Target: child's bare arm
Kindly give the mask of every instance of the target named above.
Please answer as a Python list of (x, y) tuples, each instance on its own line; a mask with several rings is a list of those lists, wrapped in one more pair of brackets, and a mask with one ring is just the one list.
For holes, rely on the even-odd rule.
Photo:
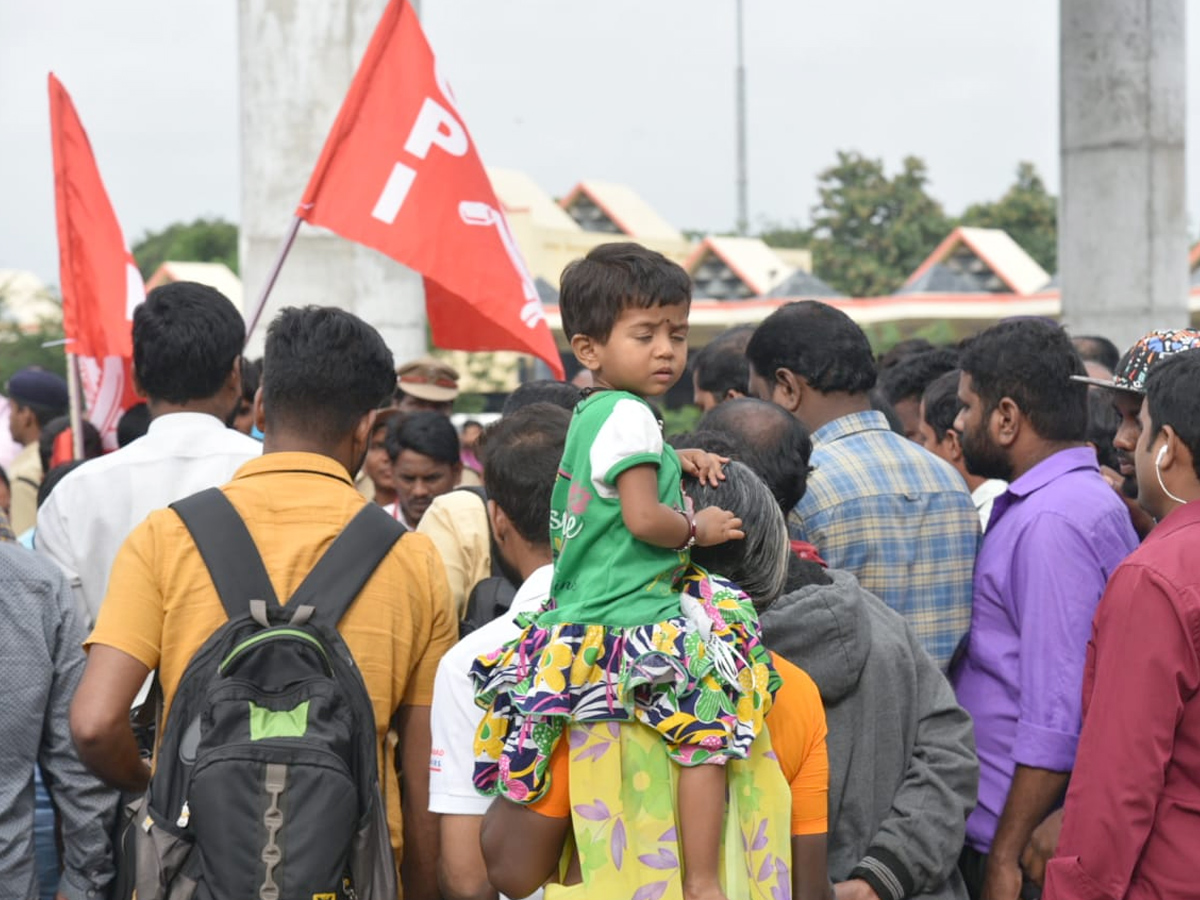
[[(658, 501), (657, 471), (649, 464), (630, 468), (617, 477), (616, 484), (625, 526), (637, 539), (658, 547), (681, 548), (687, 544), (692, 534), (692, 527), (686, 515)], [(697, 514), (694, 519), (696, 543), (702, 546), (712, 546), (731, 540), (742, 539), (741, 521), (731, 513), (710, 506)]]

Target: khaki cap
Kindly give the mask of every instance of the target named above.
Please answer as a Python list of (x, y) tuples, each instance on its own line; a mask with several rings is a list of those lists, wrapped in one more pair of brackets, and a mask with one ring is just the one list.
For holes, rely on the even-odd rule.
[(459, 395), (458, 386), (459, 374), (454, 368), (439, 360), (429, 357), (423, 357), (400, 366), (397, 370), (397, 378), (398, 386), (405, 394), (431, 402), (451, 402)]

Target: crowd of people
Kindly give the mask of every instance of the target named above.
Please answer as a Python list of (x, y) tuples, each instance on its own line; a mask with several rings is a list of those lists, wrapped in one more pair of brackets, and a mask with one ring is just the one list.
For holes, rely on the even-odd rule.
[[(184, 281), (155, 288), (133, 314), (133, 375), (144, 401), (121, 419), (119, 448), (105, 454), (94, 428), (71, 434), (66, 382), (42, 369), (21, 370), (6, 385), (11, 435), (20, 448), (0, 492), (0, 660), (13, 687), (0, 709), (5, 740), (0, 788), (0, 877), (11, 897), (124, 898), (146, 884), (147, 859), (130, 860), (128, 828), (199, 842), (176, 877), (207, 898), (216, 868), (247, 867), (269, 896), (372, 896), (357, 861), (332, 888), (287, 881), (298, 861), (351, 834), (300, 837), (284, 825), (305, 800), (263, 756), (270, 802), (245, 854), (205, 849), (204, 806), (195, 795), (166, 823), (144, 812), (172, 770), (153, 753), (195, 698), (193, 666), (231, 615), (219, 570), (244, 566), (200, 546), (179, 501), (218, 487), (258, 552), (267, 583), (247, 599), (264, 632), (305, 637), (305, 605), (286, 621), (253, 608), (269, 595), (286, 604), (365, 507), (395, 530), (335, 627), (373, 713), (372, 770), (399, 886), (407, 900), (525, 898), (841, 900), (1200, 897), (1193, 864), (1200, 835), (1200, 566), (1189, 554), (1200, 535), (1200, 331), (1152, 330), (1126, 350), (1038, 318), (1007, 319), (949, 347), (910, 340), (877, 357), (861, 327), (835, 307), (812, 300), (783, 305), (757, 326), (730, 329), (687, 360), (690, 281), (676, 264), (635, 244), (607, 244), (563, 272), (563, 329), (589, 386), (540, 380), (519, 386), (493, 423), (451, 422), (459, 374), (433, 357), (398, 366), (375, 328), (338, 308), (286, 308), (270, 325), (262, 361), (243, 358), (244, 320), (219, 291)], [(298, 756), (293, 741), (330, 724), (254, 696), (249, 737)], [(656, 401), (686, 374), (703, 417), (689, 434), (664, 434)], [(192, 756), (216, 739), (214, 719), (196, 719)], [(157, 897), (179, 895), (162, 869)]]

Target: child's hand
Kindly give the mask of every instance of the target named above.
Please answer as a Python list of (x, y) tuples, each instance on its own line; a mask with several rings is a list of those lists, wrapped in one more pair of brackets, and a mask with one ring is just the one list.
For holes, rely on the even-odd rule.
[(714, 507), (708, 507), (695, 514), (694, 519), (697, 546), (715, 546), (731, 540), (740, 540), (745, 538), (745, 533), (741, 530), (743, 521), (731, 512)]
[(723, 465), (729, 462), (728, 458), (696, 449), (686, 449), (677, 451), (680, 460), (683, 474), (694, 477), (703, 485), (717, 487), (720, 480), (724, 480)]

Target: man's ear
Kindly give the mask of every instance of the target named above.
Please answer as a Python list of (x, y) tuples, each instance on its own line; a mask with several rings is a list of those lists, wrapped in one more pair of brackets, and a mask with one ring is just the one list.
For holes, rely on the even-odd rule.
[(993, 436), (996, 443), (1000, 446), (1006, 448), (1010, 447), (1016, 442), (1025, 423), (1025, 416), (1017, 404), (1011, 397), (1003, 397), (992, 412), (988, 422), (989, 429), (993, 430)]
[(584, 334), (576, 334), (571, 339), (571, 347), (574, 354), (579, 363), (590, 371), (595, 371), (600, 367), (596, 351), (601, 344), (592, 337)]
[(776, 370), (772, 384), (772, 401), (794, 414), (800, 407), (805, 398), (805, 394), (809, 389), (807, 380), (788, 369), (782, 367)]
[(378, 410), (373, 409), (363, 416), (356, 425), (353, 434), (353, 440), (356, 451), (360, 448), (364, 454), (369, 444), (370, 438), (378, 414)]
[(1192, 462), (1191, 455), (1186, 445), (1180, 438), (1173, 426), (1164, 424), (1161, 428), (1161, 433), (1164, 439), (1163, 449), (1158, 451), (1155, 456), (1156, 463), (1162, 472), (1169, 472), (1173, 467), (1183, 464), (1186, 469), (1191, 470)]
[(732, 388), (726, 390), (725, 394), (723, 399), (727, 401), (747, 397), (745, 392)]
[(942, 439), (939, 443), (943, 446), (949, 460), (956, 463), (962, 460), (962, 448), (960, 435), (953, 429), (948, 429)]
[(493, 500), (489, 499), (487, 503), (487, 511), (493, 537), (498, 545), (503, 545), (507, 539), (511, 527), (511, 523), (508, 517)]
[(265, 434), (266, 430), (263, 403), (263, 390), (261, 386), (256, 390), (252, 407), (253, 422), (258, 431)]

